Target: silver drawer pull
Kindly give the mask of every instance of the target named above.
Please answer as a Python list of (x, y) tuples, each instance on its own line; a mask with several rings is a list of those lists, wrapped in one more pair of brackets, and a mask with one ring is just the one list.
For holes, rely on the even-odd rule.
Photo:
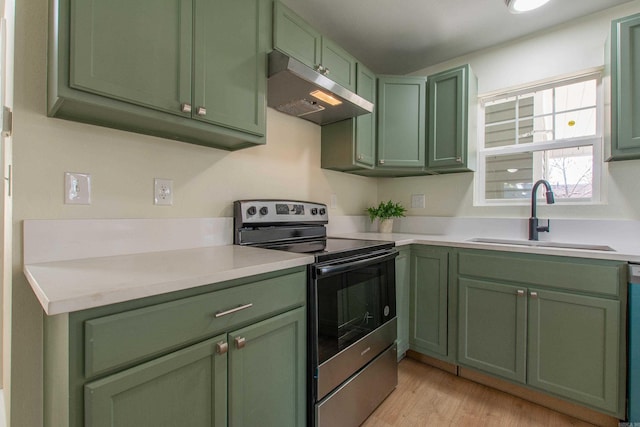
[(538, 293), (536, 292), (530, 292), (530, 296), (533, 298), (537, 298), (538, 297)]
[(221, 342), (216, 343), (215, 350), (217, 354), (223, 354), (227, 353), (228, 349), (228, 343), (224, 341), (219, 341)]
[(244, 310), (252, 307), (253, 306), (252, 302), (247, 304), (238, 306), (238, 307), (224, 311), (222, 311), (215, 313), (214, 317), (217, 318), (222, 317), (226, 315), (232, 314), (242, 310)]
[(246, 343), (246, 339), (243, 337), (236, 337), (235, 339), (236, 347), (237, 349), (241, 349), (245, 347)]
[(520, 296), (524, 296), (525, 292), (524, 290), (517, 290), (517, 295)]
[(199, 116), (206, 116), (206, 114), (207, 112), (205, 107), (198, 107), (196, 111), (196, 114)]
[(182, 105), (181, 103), (181, 111), (184, 113), (191, 113), (192, 109), (191, 105), (187, 103), (183, 103)]

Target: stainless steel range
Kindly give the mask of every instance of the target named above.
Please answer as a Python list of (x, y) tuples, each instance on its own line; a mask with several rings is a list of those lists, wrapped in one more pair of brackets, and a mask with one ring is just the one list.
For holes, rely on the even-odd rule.
[(317, 203), (285, 200), (245, 200), (234, 202), (234, 244), (313, 254), (316, 261), (308, 268), (308, 376), (309, 426), (354, 427), (360, 425), (397, 385), (397, 353), (395, 343), (397, 332), (395, 291), (395, 258), (397, 254), (393, 243), (368, 240), (334, 239), (325, 237), (328, 218), (326, 205)]

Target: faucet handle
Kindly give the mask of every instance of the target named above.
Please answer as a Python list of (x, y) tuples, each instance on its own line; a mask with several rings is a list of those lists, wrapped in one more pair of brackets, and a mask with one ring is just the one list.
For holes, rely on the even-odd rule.
[(550, 219), (547, 219), (546, 222), (547, 222), (546, 226), (537, 226), (537, 231), (540, 232), (549, 232), (550, 230)]

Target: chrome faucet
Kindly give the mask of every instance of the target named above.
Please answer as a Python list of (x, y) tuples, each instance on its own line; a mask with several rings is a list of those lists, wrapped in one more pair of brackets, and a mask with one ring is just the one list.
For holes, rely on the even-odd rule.
[(538, 232), (550, 232), (550, 220), (547, 219), (547, 226), (538, 226), (538, 219), (536, 216), (536, 198), (537, 190), (540, 185), (544, 185), (546, 190), (545, 195), (547, 204), (553, 204), (555, 203), (553, 191), (548, 181), (544, 180), (538, 180), (534, 185), (532, 189), (531, 200), (531, 216), (529, 219), (529, 240), (538, 240)]

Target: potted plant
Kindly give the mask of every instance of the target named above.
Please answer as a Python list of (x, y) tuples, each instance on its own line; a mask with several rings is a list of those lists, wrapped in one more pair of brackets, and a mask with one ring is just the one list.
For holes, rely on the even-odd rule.
[(382, 202), (376, 207), (370, 207), (366, 209), (372, 222), (377, 218), (379, 221), (378, 231), (382, 233), (389, 233), (392, 231), (393, 223), (393, 218), (405, 217), (406, 209), (399, 203), (394, 203), (390, 200), (387, 202)]

